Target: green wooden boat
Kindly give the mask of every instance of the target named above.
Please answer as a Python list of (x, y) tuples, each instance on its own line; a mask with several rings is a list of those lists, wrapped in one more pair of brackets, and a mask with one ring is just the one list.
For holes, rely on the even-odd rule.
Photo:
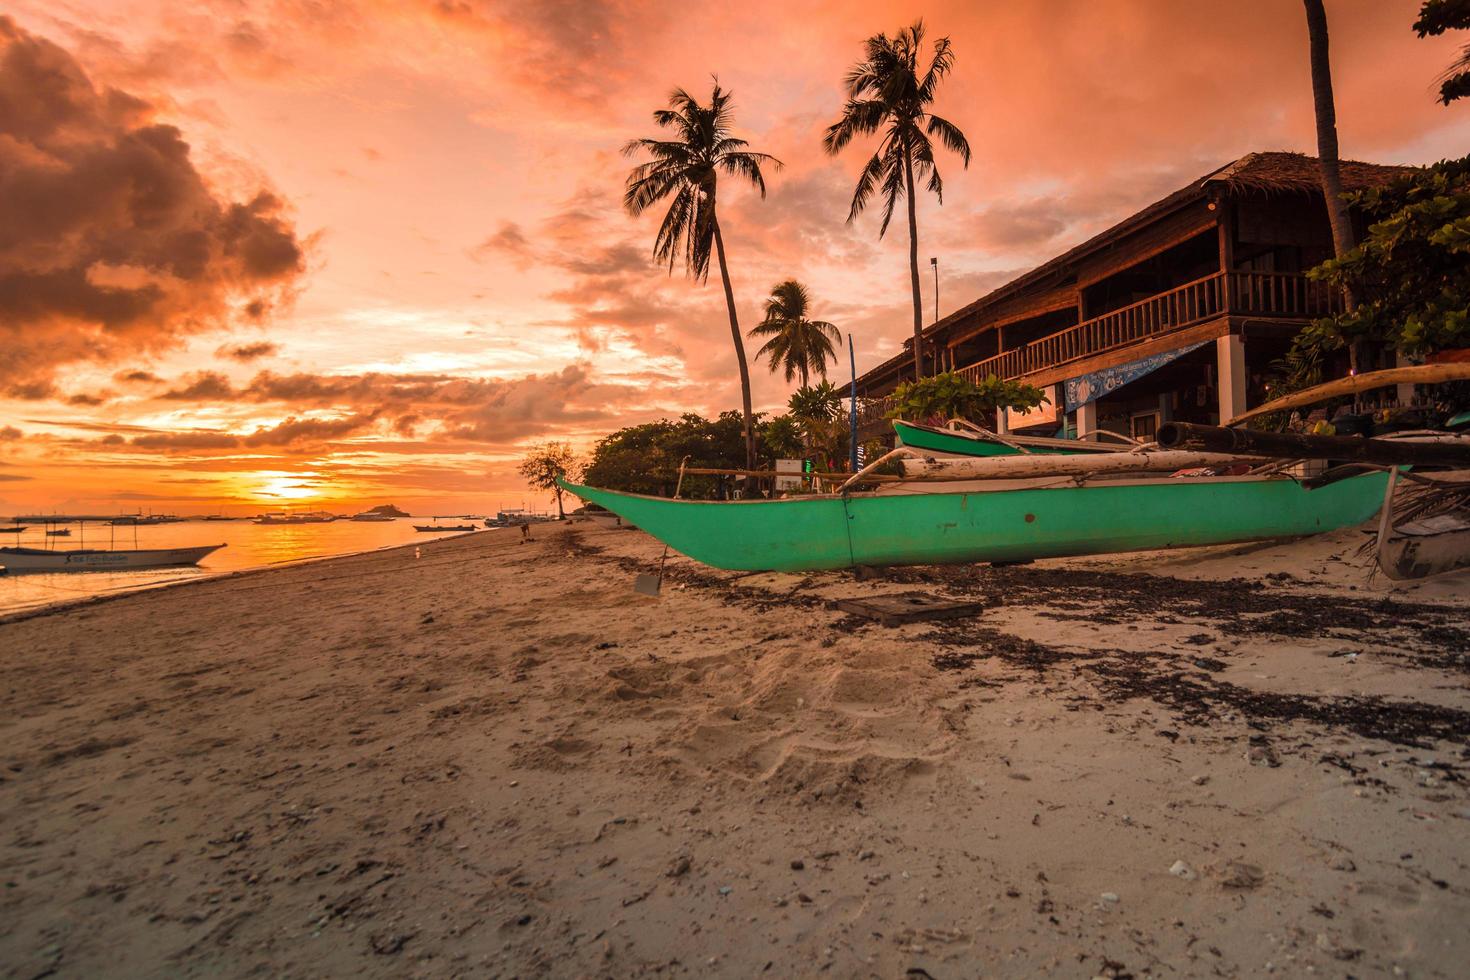
[(904, 446), (926, 451), (960, 455), (988, 457), (1019, 454), (1014, 445), (1025, 446), (1030, 452), (1040, 454), (1076, 454), (1127, 451), (1128, 446), (1030, 436), (1006, 435), (1006, 439), (1011, 445), (988, 438), (981, 434), (929, 426), (901, 420), (894, 420), (893, 425), (899, 441)]
[(603, 506), (685, 555), (717, 568), (740, 570), (803, 571), (849, 567), (1007, 561), (1218, 544), (1309, 535), (1363, 522), (1375, 513), (1383, 499), (1388, 474), (1371, 472), (1309, 490), (1287, 477), (1157, 478), (1045, 487), (1032, 480), (1022, 487), (939, 490), (898, 483), (878, 492), (751, 501), (713, 502), (641, 496), (563, 483), (565, 489), (585, 501)]

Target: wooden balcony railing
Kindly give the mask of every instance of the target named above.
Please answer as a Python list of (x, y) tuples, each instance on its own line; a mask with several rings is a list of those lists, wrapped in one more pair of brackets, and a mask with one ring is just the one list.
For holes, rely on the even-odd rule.
[(892, 405), (892, 399), (889, 397), (858, 399), (857, 416), (858, 429), (861, 434), (865, 429), (885, 422), (888, 412)]
[(1307, 318), (1329, 315), (1339, 307), (1339, 299), (1330, 286), (1293, 274), (1245, 272), (1216, 273), (1085, 321), (1067, 329), (960, 369), (960, 373), (977, 382), (987, 375), (1014, 378), (1127, 345), (1226, 314)]

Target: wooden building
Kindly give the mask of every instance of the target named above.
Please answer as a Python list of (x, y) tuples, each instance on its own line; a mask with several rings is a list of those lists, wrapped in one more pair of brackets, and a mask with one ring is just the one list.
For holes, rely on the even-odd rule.
[[(1218, 422), (1266, 399), (1271, 362), (1283, 356), (1300, 327), (1339, 308), (1341, 297), (1303, 274), (1333, 253), (1316, 158), (1294, 153), (1260, 152), (1233, 161), (931, 325), (924, 333), (926, 370), (957, 370), (978, 380), (991, 374), (1042, 386), (1052, 403), (1032, 415), (997, 419), (1000, 429), (1068, 430), (1078, 435), (1103, 428), (1146, 439), (1166, 420)], [(912, 338), (899, 354), (858, 378), (861, 438), (892, 435), (884, 419), (889, 392), (913, 375)], [(1408, 168), (1343, 161), (1343, 187), (1354, 190), (1387, 183)]]

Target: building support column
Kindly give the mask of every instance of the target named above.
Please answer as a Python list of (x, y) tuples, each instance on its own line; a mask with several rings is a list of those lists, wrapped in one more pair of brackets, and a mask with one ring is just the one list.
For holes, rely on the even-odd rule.
[[(1414, 384), (1409, 383), (1396, 385), (1396, 399), (1399, 407), (1407, 407), (1413, 404), (1416, 394)], [(1411, 366), (1412, 362), (1400, 352), (1395, 352), (1395, 367), (1402, 367)]]
[(1077, 437), (1080, 439), (1091, 433), (1098, 431), (1098, 401), (1093, 401), (1079, 406), (1076, 410), (1076, 425)]
[(1223, 425), (1230, 419), (1247, 411), (1247, 380), (1244, 339), (1242, 335), (1231, 334), (1217, 338), (1217, 388), (1219, 404), (1219, 423)]
[(1008, 411), (1004, 406), (997, 410), (995, 433), (1004, 435), (1010, 432), (1008, 425)]

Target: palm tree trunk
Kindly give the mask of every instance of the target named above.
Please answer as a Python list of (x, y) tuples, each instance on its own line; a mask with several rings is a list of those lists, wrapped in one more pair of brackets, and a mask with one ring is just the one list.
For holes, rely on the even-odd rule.
[(562, 491), (559, 485), (556, 488), (555, 497), (558, 509), (558, 520), (565, 520), (565, 513), (563, 508)]
[(718, 217), (712, 214), (713, 233), (726, 301), (732, 336), (738, 364), (742, 393), (742, 404), (746, 453), (746, 469), (755, 470), (756, 458), (752, 411), (751, 383), (737, 313)]
[[(1328, 42), (1328, 27), (1323, 0), (1304, 0), (1309, 35), (1311, 76), (1313, 88), (1319, 161), (1323, 190), (1336, 255), (1339, 259), (1355, 246), (1354, 236), (1347, 204), (1343, 199), (1339, 168), (1337, 135)], [(1345, 298), (1349, 310), (1355, 305), (1351, 289), (1347, 289)]]
[(910, 239), (909, 250), (913, 307), (914, 335), (914, 363), (916, 380), (924, 377), (923, 356), (923, 343), (922, 304), (918, 258), (916, 208), (911, 156), (906, 146), (904, 158), (908, 222)]

